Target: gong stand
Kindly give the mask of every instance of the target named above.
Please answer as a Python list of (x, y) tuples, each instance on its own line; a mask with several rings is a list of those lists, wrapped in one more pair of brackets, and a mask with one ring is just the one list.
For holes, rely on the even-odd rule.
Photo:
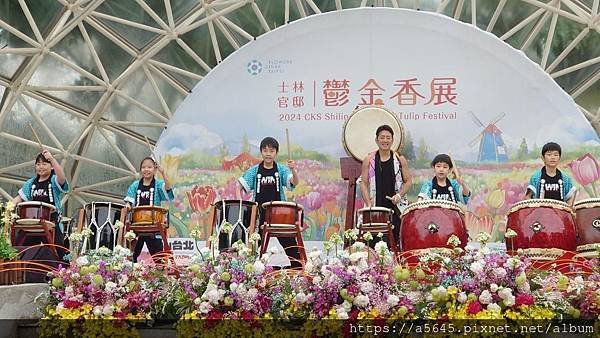
[[(344, 180), (348, 181), (347, 200), (344, 231), (354, 228), (354, 221), (355, 207), (357, 179), (361, 176), (362, 163), (353, 157), (342, 157), (340, 159), (341, 175)], [(344, 239), (344, 247), (348, 247), (348, 242)]]

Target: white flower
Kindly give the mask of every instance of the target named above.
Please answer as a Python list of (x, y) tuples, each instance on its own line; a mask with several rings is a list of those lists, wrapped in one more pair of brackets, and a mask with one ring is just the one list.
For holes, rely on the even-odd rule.
[(103, 315), (108, 317), (113, 315), (113, 309), (111, 305), (105, 305), (102, 312), (103, 312)]
[(201, 298), (197, 297), (196, 297), (193, 302), (194, 302), (195, 305), (200, 305), (202, 302)]
[(105, 290), (110, 293), (116, 289), (118, 285), (115, 283), (111, 281), (110, 281), (105, 284)]
[(456, 235), (452, 234), (449, 238), (447, 242), (447, 246), (448, 245), (452, 247), (459, 247), (461, 246), (461, 242), (459, 238)]
[(350, 255), (350, 259), (353, 264), (359, 262), (360, 260), (364, 260), (368, 259), (368, 253), (366, 252), (362, 252), (355, 252)]
[(505, 235), (504, 233), (505, 238), (509, 238), (509, 239), (517, 236), (517, 234), (513, 229), (509, 228), (508, 228), (505, 233)]
[(490, 304), (492, 301), (492, 294), (487, 290), (485, 290), (480, 294), (479, 299), (480, 303), (485, 304)]
[(253, 299), (257, 296), (258, 292), (259, 291), (255, 288), (250, 288), (248, 291), (247, 296), (248, 298)]
[(273, 246), (268, 249), (268, 250), (271, 255), (276, 255), (280, 253), (280, 251), (278, 247), (277, 246)]
[(90, 237), (93, 233), (94, 232), (90, 229), (88, 228), (81, 230), (81, 235), (85, 237)]
[(93, 314), (97, 317), (101, 316), (103, 311), (101, 306), (95, 306), (93, 309)]
[(358, 307), (367, 307), (369, 303), (369, 297), (365, 295), (360, 294), (354, 298), (353, 304), (357, 306)]
[(86, 266), (90, 264), (87, 256), (81, 256), (76, 259), (76, 264), (79, 266)]
[(199, 312), (206, 314), (211, 311), (212, 307), (209, 302), (202, 302), (199, 307)]
[(476, 237), (476, 241), (481, 243), (484, 244), (490, 240), (491, 239), (491, 235), (489, 233), (482, 231)]
[(235, 292), (239, 285), (237, 283), (233, 282), (231, 283), (229, 288), (231, 292)]
[(308, 273), (312, 273), (316, 271), (314, 271), (314, 266), (310, 260), (305, 263), (304, 271)]
[(479, 273), (483, 272), (484, 265), (479, 261), (478, 261), (471, 263), (470, 267), (471, 271), (476, 272), (474, 273)]
[(368, 281), (366, 281), (360, 285), (360, 288), (361, 292), (366, 293), (367, 293), (371, 292), (374, 288), (372, 283)]
[(344, 300), (344, 301), (341, 305), (340, 307), (346, 312), (350, 311), (352, 308), (352, 304), (346, 300)]
[(465, 303), (466, 302), (468, 298), (465, 292), (462, 292), (458, 294), (457, 298), (458, 302), (463, 303)]
[(319, 276), (315, 276), (313, 279), (313, 284), (318, 285), (322, 280), (323, 279)]
[(509, 258), (508, 258), (505, 264), (505, 266), (509, 268), (514, 270), (522, 264), (520, 259), (517, 257), (511, 257)]
[(295, 298), (296, 302), (301, 303), (299, 304), (305, 303), (307, 298), (305, 294), (302, 292), (301, 292), (297, 294)]
[(494, 303), (491, 303), (487, 305), (487, 310), (493, 312), (501, 312), (501, 308), (498, 304)]
[(352, 250), (355, 251), (360, 251), (364, 249), (366, 245), (362, 242), (355, 242), (352, 246)]
[(387, 243), (383, 241), (380, 241), (376, 243), (374, 248), (376, 252), (380, 254), (380, 255), (388, 252), (388, 250)]
[(503, 304), (508, 307), (510, 307), (514, 305), (515, 303), (515, 296), (511, 295), (503, 299)]
[(265, 265), (260, 261), (257, 260), (253, 265), (253, 270), (255, 275), (259, 275), (263, 273), (265, 269)]
[(119, 229), (125, 226), (124, 225), (120, 220), (117, 220), (115, 223), (114, 227), (115, 229)]
[(261, 237), (258, 233), (253, 233), (250, 237), (249, 239), (251, 243), (252, 242), (256, 243), (260, 241)]
[(496, 278), (501, 279), (505, 277), (506, 275), (507, 274), (505, 269), (501, 267), (498, 267), (493, 269), (493, 273)]
[(505, 300), (510, 297), (512, 296), (512, 289), (508, 288), (502, 288), (498, 291), (498, 295), (501, 299)]
[(73, 233), (69, 236), (69, 240), (74, 243), (78, 243), (82, 241), (83, 239), (83, 235), (80, 233)]
[(309, 259), (314, 260), (321, 257), (322, 252), (320, 251), (315, 248), (308, 254), (309, 258)]
[(391, 308), (392, 307), (396, 306), (399, 302), (399, 297), (395, 295), (391, 294), (393, 295), (389, 295), (387, 299), (387, 306), (388, 304)]
[(494, 283), (493, 282), (490, 286), (490, 290), (492, 293), (496, 293), (498, 290), (498, 285)]
[(363, 234), (363, 239), (367, 241), (369, 241), (373, 240), (373, 234), (372, 236), (371, 232), (367, 232)]
[(67, 286), (65, 289), (65, 296), (70, 297), (74, 296), (74, 290), (72, 286)]
[(104, 256), (110, 256), (112, 252), (112, 250), (111, 250), (106, 247), (102, 246), (97, 251), (98, 254)]
[(136, 239), (136, 233), (130, 230), (124, 236), (125, 240), (129, 242), (130, 242)]
[(343, 320), (345, 320), (349, 318), (348, 315), (348, 313), (344, 311), (337, 311), (337, 313), (338, 319)]

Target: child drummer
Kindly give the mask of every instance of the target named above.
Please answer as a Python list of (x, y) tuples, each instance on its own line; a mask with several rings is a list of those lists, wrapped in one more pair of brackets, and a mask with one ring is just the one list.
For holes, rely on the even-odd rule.
[[(141, 206), (160, 206), (163, 201), (170, 201), (174, 200), (174, 194), (166, 176), (163, 170), (152, 157), (145, 157), (140, 164), (140, 172), (142, 177), (139, 181), (135, 181), (129, 186), (127, 195), (124, 199), (127, 209), (131, 209), (132, 206), (136, 207)], [(161, 238), (155, 234), (148, 235), (139, 235), (133, 254), (134, 263), (140, 254), (144, 244), (146, 244), (151, 255), (156, 253), (162, 251), (163, 247)], [(163, 176), (164, 180), (154, 178), (157, 171)]]
[[(47, 149), (43, 149), (41, 153), (36, 156), (35, 163), (35, 168), (36, 176), (28, 179), (18, 193), (19, 195), (11, 201), (16, 205), (25, 201), (38, 201), (53, 205), (56, 209), (56, 213), (51, 216), (51, 220), (60, 226), (55, 227), (55, 244), (63, 245), (63, 233), (64, 229), (61, 229), (62, 224), (58, 222), (62, 213), (61, 199), (63, 194), (68, 192), (69, 186), (63, 169), (59, 163)], [(26, 240), (25, 245), (38, 244)]]
[[(264, 203), (272, 201), (286, 201), (285, 189), (292, 191), (299, 182), (298, 175), (295, 162), (291, 159), (287, 161), (287, 166), (276, 162), (275, 159), (279, 149), (279, 144), (275, 138), (267, 137), (260, 142), (260, 149), (262, 158), (262, 162), (248, 169), (238, 180), (241, 186), (240, 195), (242, 190), (248, 192), (253, 191), (253, 201), (257, 202), (259, 207)], [(290, 259), (292, 269), (293, 268), (301, 267), (299, 252), (295, 238), (277, 238)], [(264, 213), (260, 213), (259, 232), (262, 238), (262, 225), (265, 221)]]
[[(446, 154), (437, 154), (431, 162), (431, 165), (434, 171), (434, 177), (423, 184), (418, 195), (419, 200), (427, 199), (451, 201), (457, 203), (467, 204), (472, 193), (458, 173), (458, 171), (454, 166), (450, 156)], [(454, 172), (456, 179), (449, 179), (448, 176), (452, 171)]]
[(571, 206), (573, 205), (576, 193), (576, 189), (573, 185), (570, 177), (558, 169), (559, 162), (562, 152), (560, 144), (549, 142), (542, 147), (541, 155), (544, 165), (541, 169), (535, 172), (530, 179), (526, 194), (526, 199), (536, 198), (545, 199), (552, 199), (566, 202)]

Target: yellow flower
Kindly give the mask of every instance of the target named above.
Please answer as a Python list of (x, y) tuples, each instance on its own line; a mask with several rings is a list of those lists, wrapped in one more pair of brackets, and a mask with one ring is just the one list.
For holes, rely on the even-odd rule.
[(165, 175), (169, 181), (170, 184), (174, 184), (177, 179), (177, 174), (179, 165), (181, 161), (181, 156), (173, 156), (168, 154), (161, 157), (161, 166), (164, 171)]
[(501, 208), (504, 204), (505, 198), (505, 194), (503, 190), (497, 189), (490, 192), (490, 193), (486, 195), (485, 200), (486, 203), (490, 208), (495, 209)]

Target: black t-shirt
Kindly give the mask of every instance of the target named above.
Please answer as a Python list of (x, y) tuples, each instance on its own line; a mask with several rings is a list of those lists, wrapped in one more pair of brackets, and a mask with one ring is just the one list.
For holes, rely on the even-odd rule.
[(153, 179), (149, 185), (143, 185), (143, 178), (139, 183), (137, 193), (137, 205), (135, 206), (140, 206), (153, 205), (154, 195), (156, 193), (155, 186), (155, 180)]
[(280, 178), (277, 169), (277, 164), (275, 163), (273, 164), (273, 168), (268, 169), (264, 167), (262, 161), (259, 166), (257, 174), (256, 191), (256, 195), (255, 200), (259, 206), (263, 203), (271, 201), (280, 201), (279, 182)]
[(54, 204), (53, 202), (54, 200), (52, 195), (51, 184), (51, 177), (50, 177), (44, 181), (40, 181), (39, 182), (37, 178), (33, 183), (31, 187), (31, 201), (38, 201), (50, 204)]
[(557, 169), (555, 176), (549, 176), (546, 171), (546, 167), (543, 167), (541, 176), (540, 181), (540, 193), (539, 195), (541, 198), (543, 190), (543, 198), (556, 200), (563, 201), (563, 198), (561, 198), (562, 180), (562, 176), (561, 172)]
[(389, 159), (385, 161), (380, 161), (379, 152), (377, 152), (375, 160), (376, 172), (375, 176), (376, 180), (376, 196), (375, 205), (388, 208), (393, 208), (393, 203), (385, 197), (387, 196), (391, 197), (396, 194), (395, 187), (395, 181), (394, 164), (393, 155), (391, 155)]
[(456, 202), (454, 194), (453, 189), (449, 180), (450, 179), (446, 179), (446, 184), (443, 186), (438, 185), (437, 179), (435, 176), (432, 181), (432, 199), (439, 200), (445, 200), (449, 201)]

